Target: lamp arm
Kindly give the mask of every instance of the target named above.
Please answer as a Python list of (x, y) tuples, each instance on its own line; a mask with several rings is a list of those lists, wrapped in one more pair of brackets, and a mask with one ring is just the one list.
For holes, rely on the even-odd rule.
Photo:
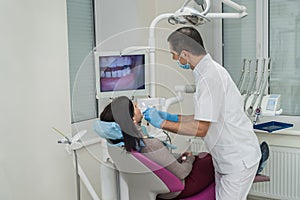
[(239, 13), (210, 13), (206, 14), (206, 17), (211, 19), (214, 18), (242, 18), (248, 15), (248, 13), (246, 12), (243, 12)]
[(205, 9), (201, 14), (206, 15), (208, 12), (211, 6), (210, 0), (204, 0), (206, 4), (206, 8)]
[(238, 4), (230, 0), (221, 0), (221, 2), (222, 2), (228, 6), (238, 11), (237, 13), (207, 13), (205, 16), (208, 18), (242, 18), (248, 15), (246, 7)]
[(222, 0), (220, 1), (227, 5), (236, 10), (240, 12), (246, 12), (247, 10), (248, 9), (244, 6), (238, 4), (230, 0)]
[(191, 0), (186, 0), (184, 4), (182, 5), (181, 10), (182, 12), (185, 6), (186, 7), (189, 3)]
[(162, 14), (155, 17), (152, 21), (150, 25), (149, 36), (149, 46), (152, 47), (152, 46), (154, 47), (155, 46), (154, 33), (155, 30), (154, 29), (157, 23), (161, 20), (166, 19), (173, 15), (173, 13), (164, 13), (166, 14)]
[(155, 97), (156, 90), (155, 89), (155, 50), (155, 27), (157, 23), (161, 20), (166, 19), (173, 15), (172, 13), (165, 13), (167, 14), (163, 14), (159, 15), (152, 20), (149, 31), (149, 38), (148, 43), (150, 48), (149, 55), (149, 62), (150, 86), (150, 95), (151, 97)]

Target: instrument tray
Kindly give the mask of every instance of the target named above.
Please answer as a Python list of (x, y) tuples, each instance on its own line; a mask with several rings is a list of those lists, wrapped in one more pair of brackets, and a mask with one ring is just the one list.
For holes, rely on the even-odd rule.
[(271, 122), (261, 123), (263, 124), (258, 124), (254, 125), (254, 129), (263, 130), (268, 132), (271, 133), (271, 132), (283, 129), (293, 127), (293, 124), (286, 123), (274, 121), (269, 121)]

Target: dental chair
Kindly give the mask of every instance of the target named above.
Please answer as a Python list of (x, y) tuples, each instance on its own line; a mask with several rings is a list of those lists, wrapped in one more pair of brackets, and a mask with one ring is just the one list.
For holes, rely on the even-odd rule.
[[(146, 157), (142, 154), (136, 151), (129, 153), (121, 147), (113, 146), (108, 144), (108, 152), (121, 176), (128, 185), (129, 195), (129, 200), (155, 200), (157, 195), (165, 193), (182, 191), (184, 188), (184, 186), (180, 180), (173, 174), (163, 167), (151, 160)], [(184, 198), (180, 200), (215, 200), (215, 183), (211, 183), (209, 186), (199, 193), (190, 197)], [(263, 175), (257, 175), (253, 182), (261, 182), (270, 181), (270, 177)]]
[[(129, 200), (155, 200), (157, 195), (160, 194), (172, 192), (177, 192), (183, 190), (184, 186), (180, 180), (173, 174), (163, 167), (149, 159), (139, 152), (133, 151), (130, 153), (126, 152), (123, 148), (107, 144), (108, 152), (121, 176), (128, 185), (129, 195)], [(183, 200), (215, 200), (215, 187), (214, 182), (203, 191), (195, 196), (182, 199)]]

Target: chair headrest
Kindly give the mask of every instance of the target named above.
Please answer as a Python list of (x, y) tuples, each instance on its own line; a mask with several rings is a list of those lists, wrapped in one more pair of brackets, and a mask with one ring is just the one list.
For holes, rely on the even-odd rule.
[(115, 122), (107, 122), (99, 120), (95, 120), (97, 121), (93, 124), (93, 128), (94, 130), (99, 136), (108, 140), (120, 140), (120, 142), (118, 143), (111, 143), (111, 145), (118, 146), (124, 146), (124, 142), (122, 141), (123, 137), (123, 135), (120, 126)]

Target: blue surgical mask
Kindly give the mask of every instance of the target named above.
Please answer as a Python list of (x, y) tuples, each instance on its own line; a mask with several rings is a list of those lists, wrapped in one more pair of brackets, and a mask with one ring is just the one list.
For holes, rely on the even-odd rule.
[(177, 63), (179, 66), (180, 67), (183, 69), (190, 69), (190, 64), (188, 62), (185, 64), (181, 64), (180, 61), (180, 56), (179, 59), (178, 58)]

